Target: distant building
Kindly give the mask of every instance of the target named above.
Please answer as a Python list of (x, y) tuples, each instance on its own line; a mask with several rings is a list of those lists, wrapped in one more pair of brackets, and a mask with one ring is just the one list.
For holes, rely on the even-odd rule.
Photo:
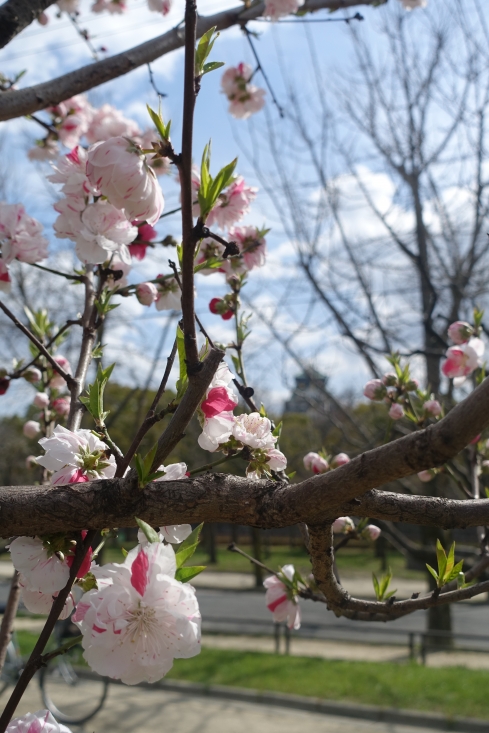
[(312, 368), (305, 372), (295, 378), (296, 383), (290, 399), (285, 404), (284, 413), (296, 413), (309, 414), (312, 416), (317, 416), (318, 412), (325, 412), (329, 407), (329, 400), (325, 393), (328, 379)]

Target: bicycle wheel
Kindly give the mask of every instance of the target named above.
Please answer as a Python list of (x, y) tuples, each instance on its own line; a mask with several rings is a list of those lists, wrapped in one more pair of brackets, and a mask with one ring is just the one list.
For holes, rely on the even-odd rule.
[(107, 695), (109, 682), (107, 678), (100, 677), (89, 670), (83, 658), (81, 646), (75, 646), (66, 653), (55, 658), (41, 669), (39, 680), (43, 702), (45, 706), (60, 723), (83, 723), (92, 718), (102, 707)]
[(12, 641), (10, 641), (7, 648), (6, 658), (0, 677), (0, 696), (4, 692), (8, 685), (15, 685), (18, 679), (22, 664), (15, 647)]

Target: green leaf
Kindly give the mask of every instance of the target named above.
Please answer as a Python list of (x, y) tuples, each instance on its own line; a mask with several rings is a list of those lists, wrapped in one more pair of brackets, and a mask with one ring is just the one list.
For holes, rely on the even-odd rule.
[(213, 34), (217, 31), (215, 26), (210, 29), (200, 38), (195, 55), (195, 76), (201, 76), (204, 72), (203, 70), (205, 61), (206, 61), (219, 34), (220, 33)]
[(439, 585), (439, 578), (438, 574), (435, 569), (428, 564), (426, 562), (426, 566), (428, 570), (437, 582), (437, 585)]
[(179, 360), (179, 377), (176, 383), (177, 399), (180, 399), (186, 391), (188, 382), (186, 359), (184, 336), (183, 332), (179, 325), (177, 325), (176, 337), (177, 345), (177, 349)]
[(397, 591), (397, 589), (394, 590), (389, 592), (384, 595), (383, 600), (385, 601), (394, 596)]
[(220, 68), (226, 64), (223, 62), (209, 62), (205, 64), (204, 64), (202, 68), (202, 75), (203, 75), (219, 68)]
[(178, 568), (182, 567), (185, 561), (192, 557), (199, 543), (200, 534), (203, 527), (203, 522), (192, 531), (192, 533), (181, 544), (175, 554), (177, 567)]
[(161, 542), (158, 533), (148, 524), (139, 518), (135, 517), (135, 519), (139, 527), (143, 532), (147, 539), (150, 543), (154, 543)]
[(372, 580), (375, 593), (377, 600), (380, 601), (381, 599), (381, 592), (379, 583), (375, 573), (372, 573)]
[(164, 123), (160, 112), (156, 113), (148, 104), (147, 106), (148, 112), (161, 138), (165, 141), (169, 139), (169, 135), (170, 131), (171, 121), (166, 125)]
[(194, 268), (194, 273), (198, 273), (200, 271), (204, 269), (217, 269), (222, 266), (223, 262), (223, 258), (212, 257), (197, 265)]
[(190, 566), (188, 567), (181, 567), (177, 569), (175, 575), (175, 579), (180, 582), (184, 583), (189, 581), (202, 572), (206, 569), (206, 566)]
[(104, 391), (114, 368), (115, 363), (104, 369), (99, 365), (96, 378), (93, 384), (89, 385), (86, 390), (89, 396), (80, 397), (80, 401), (85, 405), (92, 416), (97, 426), (103, 427), (105, 419), (109, 413), (104, 411), (103, 406)]
[(275, 428), (272, 433), (272, 435), (278, 439), (280, 439), (281, 434), (283, 425), (282, 421), (278, 423), (278, 424)]
[(95, 577), (90, 571), (83, 579), (76, 584), (82, 588), (85, 593), (93, 589), (97, 589), (97, 582)]
[(445, 570), (445, 575), (450, 574), (454, 566), (455, 560), (454, 554), (455, 550), (455, 542), (453, 542), (450, 548), (447, 558)]
[(440, 580), (444, 578), (446, 568), (447, 558), (446, 554), (442, 545), (439, 539), (437, 539), (436, 548), (436, 553), (438, 565), (438, 575)]
[(121, 552), (124, 558), (127, 557), (128, 553), (128, 551), (123, 547), (121, 547)]

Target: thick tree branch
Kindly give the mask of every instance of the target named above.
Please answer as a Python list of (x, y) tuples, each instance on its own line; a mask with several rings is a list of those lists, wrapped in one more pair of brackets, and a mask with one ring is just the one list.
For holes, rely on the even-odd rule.
[[(124, 75), (131, 71), (183, 46), (185, 41), (180, 24), (175, 28), (152, 40), (109, 58), (105, 59), (38, 85), (24, 89), (5, 92), (0, 97), (0, 120), (6, 120), (29, 114), (61, 102), (77, 94), (85, 92), (106, 82)], [(199, 18), (197, 28), (198, 39), (212, 27), (216, 26), (219, 31), (262, 16), (265, 4), (261, 2), (247, 10), (240, 6), (209, 16)], [(378, 0), (307, 0), (303, 8), (310, 11), (322, 9), (336, 10), (341, 8), (345, 9), (359, 5), (376, 5)]]
[(0, 49), (5, 46), (19, 33), (37, 19), (42, 12), (48, 7), (54, 3), (54, 0), (7, 0), (0, 8)]

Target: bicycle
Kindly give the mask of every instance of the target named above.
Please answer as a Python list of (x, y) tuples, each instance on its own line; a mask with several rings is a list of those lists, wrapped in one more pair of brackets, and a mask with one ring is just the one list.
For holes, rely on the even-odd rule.
[[(59, 722), (69, 724), (80, 724), (86, 722), (96, 715), (103, 706), (108, 692), (109, 680), (94, 673), (89, 669), (83, 658), (81, 645), (75, 645), (66, 652), (54, 658), (41, 668), (38, 677), (43, 704)], [(6, 660), (0, 676), (0, 696), (9, 685), (15, 685), (23, 669), (24, 661), (21, 655), (17, 637), (15, 631), (7, 648)], [(54, 633), (54, 649), (80, 633), (69, 617), (67, 620), (57, 622)]]

